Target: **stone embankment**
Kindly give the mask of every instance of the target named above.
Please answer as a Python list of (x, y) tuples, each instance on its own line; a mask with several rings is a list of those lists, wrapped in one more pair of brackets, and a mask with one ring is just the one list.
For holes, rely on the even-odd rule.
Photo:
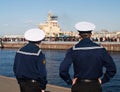
[[(77, 43), (78, 42), (41, 42), (43, 43), (39, 46), (43, 49), (47, 49), (62, 50), (67, 50), (68, 49)], [(102, 45), (104, 47), (109, 51), (120, 51), (120, 42), (97, 42), (97, 43)], [(2, 44), (4, 48), (19, 48), (25, 45), (27, 43), (25, 42), (3, 42)]]

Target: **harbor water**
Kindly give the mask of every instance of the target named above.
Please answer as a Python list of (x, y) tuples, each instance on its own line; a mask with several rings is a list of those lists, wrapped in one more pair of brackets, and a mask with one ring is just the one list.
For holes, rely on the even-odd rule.
[[(49, 85), (50, 84), (66, 87), (70, 87), (71, 86), (67, 86), (67, 85), (59, 76), (59, 66), (62, 60), (63, 60), (66, 53), (66, 50), (43, 50), (43, 54), (44, 52), (46, 56), (46, 61), (47, 61), (46, 65), (48, 74), (47, 77)], [(17, 49), (0, 49), (0, 75), (6, 76), (9, 77), (15, 77), (13, 71), (13, 65), (15, 54), (15, 53)], [(107, 83), (102, 85), (103, 91), (104, 92), (120, 92), (120, 52), (109, 52), (113, 58), (117, 67), (117, 74), (115, 76), (111, 81)], [(73, 71), (71, 67), (70, 72), (71, 76), (73, 76)]]

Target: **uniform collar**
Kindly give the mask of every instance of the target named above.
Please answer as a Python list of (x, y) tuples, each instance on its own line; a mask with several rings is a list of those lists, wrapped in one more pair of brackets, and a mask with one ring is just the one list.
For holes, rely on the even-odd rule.
[(83, 39), (82, 39), (79, 43), (74, 46), (73, 45), (73, 50), (86, 50), (95, 49), (99, 49), (103, 48), (103, 47), (96, 44), (89, 38), (85, 38)]

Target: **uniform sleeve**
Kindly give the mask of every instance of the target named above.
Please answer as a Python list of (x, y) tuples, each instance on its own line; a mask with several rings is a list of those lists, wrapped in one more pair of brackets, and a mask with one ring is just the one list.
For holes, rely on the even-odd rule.
[(72, 83), (72, 81), (70, 77), (69, 70), (70, 67), (72, 63), (72, 57), (71, 50), (68, 50), (68, 51), (64, 59), (60, 65), (59, 72), (60, 77), (69, 85), (73, 84)]
[(14, 75), (16, 75), (16, 68), (17, 64), (16, 66), (17, 60), (17, 54), (16, 52), (14, 60), (13, 69)]
[(16, 54), (15, 57), (13, 67), (13, 71), (15, 75), (16, 72)]
[(104, 52), (104, 56), (103, 54), (104, 60), (104, 65), (106, 69), (106, 70), (102, 79), (102, 84), (107, 82), (112, 78), (115, 76), (116, 72), (116, 66), (112, 58), (105, 49)]
[(38, 81), (40, 82), (40, 86), (43, 90), (46, 89), (47, 79), (47, 75), (46, 66), (46, 62), (45, 55), (43, 54), (41, 54), (40, 59), (38, 64), (39, 72), (39, 80)]

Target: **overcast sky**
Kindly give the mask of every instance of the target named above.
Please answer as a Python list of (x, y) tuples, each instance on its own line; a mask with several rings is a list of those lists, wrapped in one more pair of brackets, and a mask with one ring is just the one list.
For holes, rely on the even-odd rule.
[(99, 31), (105, 29), (109, 31), (120, 31), (120, 0), (0, 0), (0, 36), (7, 35), (23, 35), (25, 31), (31, 28), (37, 28), (39, 23), (44, 23), (47, 19), (48, 12), (51, 11), (54, 15), (58, 16), (59, 25), (63, 31), (76, 31), (74, 27), (75, 24), (80, 21), (88, 21), (93, 23), (97, 26), (96, 27), (95, 31)]

